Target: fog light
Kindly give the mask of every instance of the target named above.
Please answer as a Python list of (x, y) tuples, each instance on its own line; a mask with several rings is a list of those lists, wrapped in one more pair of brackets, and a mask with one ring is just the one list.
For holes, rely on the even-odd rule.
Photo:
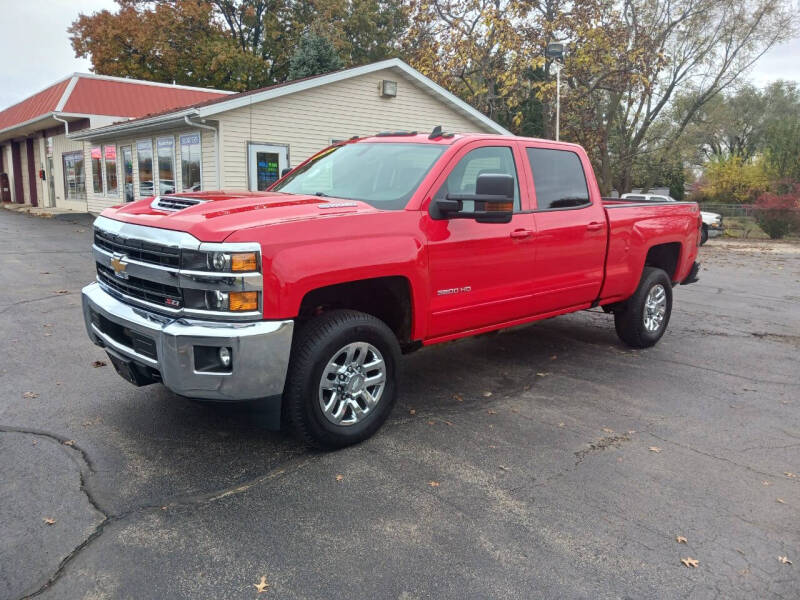
[(221, 347), (219, 350), (219, 358), (222, 365), (226, 367), (229, 367), (231, 363), (231, 352), (230, 348), (226, 347)]
[(206, 293), (206, 305), (209, 310), (228, 310), (229, 295), (225, 292), (215, 291), (210, 291)]

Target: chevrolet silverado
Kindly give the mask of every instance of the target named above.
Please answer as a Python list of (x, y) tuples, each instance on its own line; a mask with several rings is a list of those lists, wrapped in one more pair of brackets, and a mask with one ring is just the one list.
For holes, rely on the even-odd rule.
[(674, 285), (696, 281), (701, 217), (696, 203), (602, 200), (587, 154), (579, 145), (551, 141), (480, 134), (445, 134), (438, 128), (430, 134), (392, 132), (342, 142), (321, 151), (281, 178), (267, 192), (199, 192), (158, 196), (106, 209), (94, 222), (96, 281), (83, 288), (83, 312), (90, 339), (106, 350), (119, 374), (138, 386), (158, 382), (181, 396), (220, 401), (260, 399), (273, 404), (302, 441), (322, 448), (337, 448), (366, 439), (384, 423), (397, 397), (397, 374), (401, 354), (426, 346), (598, 306), (613, 314), (618, 337), (632, 348), (652, 347), (665, 333), (671, 314)]

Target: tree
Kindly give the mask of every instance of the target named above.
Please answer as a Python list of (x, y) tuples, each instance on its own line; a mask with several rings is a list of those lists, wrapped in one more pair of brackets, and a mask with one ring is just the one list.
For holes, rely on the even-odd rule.
[(141, 3), (118, 0), (121, 9), (116, 13), (105, 10), (89, 15), (81, 14), (68, 30), (77, 57), (91, 57), (93, 70), (100, 74), (205, 87), (206, 86), (240, 91), (269, 83), (269, 74), (262, 61), (241, 50), (215, 19), (210, 3), (191, 0), (157, 3), (152, 6), (145, 6)]
[(333, 71), (341, 68), (343, 64), (330, 41), (324, 37), (313, 33), (304, 37), (290, 60), (288, 80), (292, 80)]
[(532, 94), (529, 75), (544, 64), (538, 36), (529, 36), (520, 24), (529, 18), (531, 10), (526, 3), (515, 0), (423, 0), (416, 3), (404, 44), (405, 53), (413, 66), (444, 87), (453, 91), (488, 116), (501, 122), (519, 125), (521, 121), (520, 107)]
[(312, 34), (320, 35), (330, 40), (345, 67), (397, 55), (401, 34), (407, 23), (407, 10), (401, 0), (116, 0), (120, 10), (113, 12), (105, 10), (89, 15), (81, 14), (69, 29), (76, 56), (90, 58), (94, 72), (157, 81), (216, 87), (238, 91), (283, 82), (288, 78), (291, 59), (302, 39)]

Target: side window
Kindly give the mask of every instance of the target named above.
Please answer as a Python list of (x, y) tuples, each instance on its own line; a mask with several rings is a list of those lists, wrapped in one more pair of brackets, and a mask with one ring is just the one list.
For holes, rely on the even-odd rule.
[[(459, 194), (475, 194), (478, 175), (485, 174), (507, 174), (513, 176), (515, 183), (514, 206), (514, 212), (520, 211), (520, 199), (518, 179), (512, 149), (505, 146), (477, 148), (467, 153), (455, 166), (445, 182), (435, 195), (436, 198), (444, 198), (448, 193)], [(469, 210), (471, 207), (464, 206)]]
[(527, 148), (526, 151), (533, 175), (538, 210), (548, 209), (552, 210), (588, 206), (590, 202), (585, 175), (578, 155), (574, 152), (539, 148)]

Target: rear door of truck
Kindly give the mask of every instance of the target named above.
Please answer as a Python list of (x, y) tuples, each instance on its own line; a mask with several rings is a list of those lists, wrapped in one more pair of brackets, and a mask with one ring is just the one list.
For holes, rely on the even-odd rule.
[(526, 159), (525, 166), (530, 185), (526, 186), (531, 195), (529, 199), (535, 221), (535, 261), (533, 283), (533, 314), (542, 314), (590, 304), (597, 299), (603, 282), (608, 232), (607, 219), (591, 166), (585, 153), (575, 145), (553, 142), (519, 141)]

